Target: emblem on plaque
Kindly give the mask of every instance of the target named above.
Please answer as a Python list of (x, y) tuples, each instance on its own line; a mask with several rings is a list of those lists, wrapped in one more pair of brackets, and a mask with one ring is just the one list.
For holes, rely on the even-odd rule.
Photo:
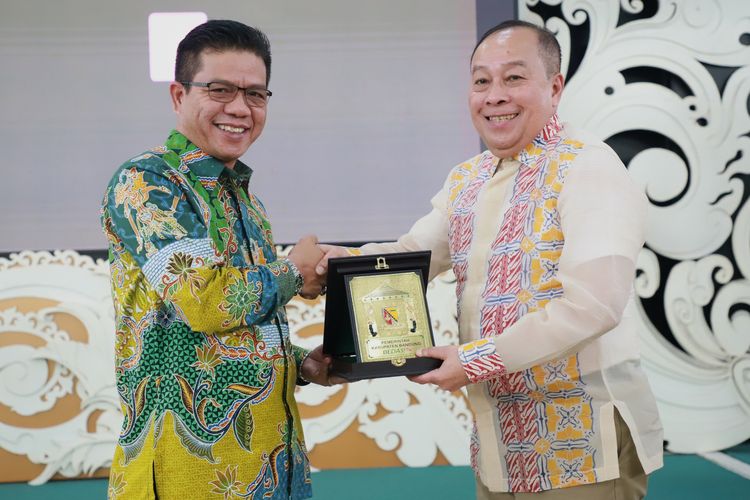
[[(416, 350), (432, 344), (430, 330), (419, 331), (418, 326), (426, 324), (426, 313), (419, 319), (415, 311), (424, 309), (424, 294), (419, 276), (413, 272), (402, 272), (383, 275), (378, 274), (353, 277), (348, 283), (354, 315), (363, 360), (390, 360), (414, 357)], [(368, 335), (360, 335), (364, 331)]]
[(385, 256), (357, 256), (331, 259), (329, 263), (328, 286), (324, 332), (324, 351), (333, 357), (332, 372), (349, 380), (400, 375), (411, 375), (425, 372), (440, 366), (440, 361), (432, 358), (416, 358), (416, 350), (434, 345), (425, 294), (425, 287), (429, 266), (429, 252), (390, 253)]

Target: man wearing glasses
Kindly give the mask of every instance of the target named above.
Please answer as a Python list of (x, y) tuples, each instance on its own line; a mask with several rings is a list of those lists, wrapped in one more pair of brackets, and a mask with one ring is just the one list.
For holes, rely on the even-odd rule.
[(269, 42), (262, 32), (235, 21), (210, 21), (192, 30), (178, 45), (175, 80), (169, 88), (178, 123), (163, 145), (125, 162), (111, 179), (103, 201), (102, 224), (109, 239), (113, 297), (116, 311), (116, 367), (117, 385), (125, 418), (110, 474), (109, 493), (110, 498), (205, 498), (214, 495), (293, 499), (311, 497), (309, 469), (294, 392), (296, 383), (328, 384), (327, 363), (319, 348), (309, 353), (291, 344), (284, 306), (297, 293), (312, 299), (322, 292), (323, 282), (313, 269), (322, 255), (313, 236), (301, 239), (286, 259), (277, 259), (268, 218), (261, 202), (247, 189), (252, 170), (238, 160), (261, 134), (266, 119), (271, 59)]

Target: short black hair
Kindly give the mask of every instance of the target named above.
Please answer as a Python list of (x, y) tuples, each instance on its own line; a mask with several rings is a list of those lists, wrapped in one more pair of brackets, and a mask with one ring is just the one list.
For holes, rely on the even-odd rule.
[(175, 69), (175, 80), (179, 82), (191, 81), (201, 67), (201, 56), (204, 51), (210, 51), (221, 52), (231, 50), (251, 52), (263, 60), (266, 70), (266, 86), (269, 82), (271, 74), (271, 58), (270, 43), (266, 35), (258, 29), (233, 20), (211, 20), (192, 29), (179, 44), (177, 50)]
[(482, 42), (490, 36), (498, 32), (505, 31), (514, 28), (525, 28), (533, 30), (537, 35), (539, 53), (546, 70), (547, 77), (549, 78), (560, 72), (561, 62), (561, 51), (560, 46), (554, 34), (549, 30), (529, 22), (520, 20), (509, 20), (501, 23), (490, 29), (484, 33), (475, 46), (471, 56), (472, 60), (477, 49)]

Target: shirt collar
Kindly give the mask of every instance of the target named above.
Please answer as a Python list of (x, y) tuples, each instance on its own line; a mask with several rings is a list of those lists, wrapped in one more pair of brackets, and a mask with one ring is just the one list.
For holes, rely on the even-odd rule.
[(528, 166), (533, 166), (534, 162), (529, 160), (539, 155), (552, 144), (557, 142), (562, 125), (556, 113), (551, 116), (547, 123), (532, 141), (522, 150), (512, 157)]
[(235, 179), (242, 182), (248, 182), (253, 172), (251, 168), (239, 160), (235, 162), (234, 168), (228, 168), (220, 161), (204, 152), (184, 135), (180, 132), (176, 130), (172, 130), (165, 142), (165, 147), (177, 154), (180, 158), (182, 163), (186, 166), (197, 176), (201, 178), (218, 179), (224, 174), (231, 179)]

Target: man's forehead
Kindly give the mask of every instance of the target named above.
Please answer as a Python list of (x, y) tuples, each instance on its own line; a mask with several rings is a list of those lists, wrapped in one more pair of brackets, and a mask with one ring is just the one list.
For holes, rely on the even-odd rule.
[(199, 54), (199, 61), (204, 62), (210, 60), (224, 59), (233, 58), (231, 57), (241, 58), (249, 56), (261, 59), (259, 55), (253, 51), (242, 49), (224, 49), (204, 48)]
[[(257, 54), (248, 50), (235, 50), (231, 49), (219, 51), (212, 49), (210, 50), (205, 50), (200, 53), (200, 64), (196, 73), (199, 73), (207, 71), (212, 72), (219, 71), (223, 73), (228, 71), (234, 75), (243, 74), (241, 76), (265, 78), (266, 69), (265, 64)], [(250, 61), (250, 65), (246, 64)]]
[(491, 66), (492, 67), (499, 67), (502, 69), (507, 69), (517, 67), (527, 67), (528, 65), (526, 61), (519, 59), (505, 62), (501, 61), (494, 61), (490, 60), (488, 64), (483, 61), (476, 62), (472, 64), (471, 71), (473, 72), (485, 70), (489, 70)]
[(471, 62), (471, 71), (473, 72), (480, 68), (496, 67), (500, 66), (504, 68), (515, 67), (529, 67), (534, 64), (531, 59), (539, 56), (539, 41), (536, 32), (528, 28), (522, 27), (514, 27), (491, 34), (480, 43), (473, 55)]
[(507, 48), (509, 43), (518, 39), (519, 44), (524, 47), (532, 46), (536, 49), (538, 42), (538, 36), (536, 32), (531, 29), (523, 27), (513, 27), (493, 33), (483, 40), (477, 47), (474, 53), (474, 58), (478, 54), (487, 50), (498, 47)]
[(486, 44), (506, 42), (508, 39), (515, 38), (531, 38), (538, 41), (538, 36), (536, 31), (530, 28), (522, 26), (513, 26), (493, 33), (486, 38), (479, 46), (480, 47)]

